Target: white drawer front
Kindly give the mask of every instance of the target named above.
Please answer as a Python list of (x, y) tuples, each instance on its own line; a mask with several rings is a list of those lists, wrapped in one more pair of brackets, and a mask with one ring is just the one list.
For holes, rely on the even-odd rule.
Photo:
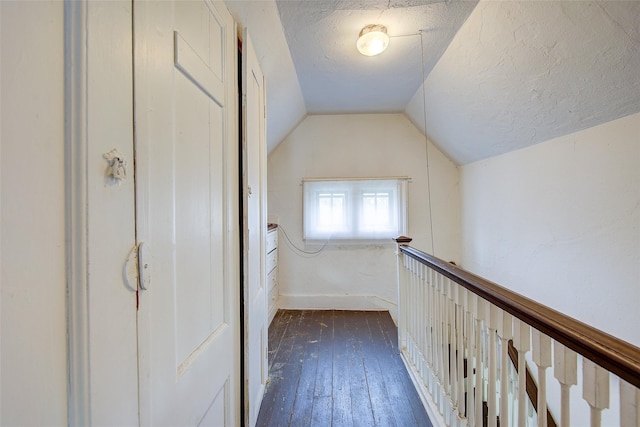
[(268, 308), (269, 324), (274, 317), (278, 307), (279, 288), (276, 286), (269, 292)]
[(269, 309), (273, 308), (275, 306), (279, 295), (278, 294), (278, 289), (277, 287), (272, 289), (271, 290), (269, 293)]
[(267, 287), (268, 291), (271, 291), (277, 284), (277, 267), (276, 267), (268, 274), (267, 281)]
[(271, 252), (273, 250), (277, 247), (277, 241), (278, 236), (277, 229), (273, 229), (275, 230), (272, 230), (267, 233), (266, 248), (267, 253)]
[(267, 254), (266, 266), (266, 270), (268, 273), (272, 271), (277, 264), (277, 254), (278, 252), (276, 248), (275, 250), (274, 250)]

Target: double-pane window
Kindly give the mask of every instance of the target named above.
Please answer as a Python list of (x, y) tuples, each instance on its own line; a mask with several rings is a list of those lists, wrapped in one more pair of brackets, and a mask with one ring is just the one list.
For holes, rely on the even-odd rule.
[(304, 216), (303, 220), (304, 236), (305, 240), (374, 240), (395, 237), (406, 232), (406, 179), (363, 179), (341, 180), (309, 179), (303, 181), (304, 195)]

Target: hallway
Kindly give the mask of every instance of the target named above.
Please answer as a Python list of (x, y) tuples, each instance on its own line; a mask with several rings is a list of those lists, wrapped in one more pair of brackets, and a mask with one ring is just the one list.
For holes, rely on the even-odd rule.
[(310, 311), (279, 310), (269, 329), (269, 380), (257, 422), (258, 426), (420, 426), (432, 426), (412, 382), (397, 351), (397, 330), (388, 312), (364, 311)]

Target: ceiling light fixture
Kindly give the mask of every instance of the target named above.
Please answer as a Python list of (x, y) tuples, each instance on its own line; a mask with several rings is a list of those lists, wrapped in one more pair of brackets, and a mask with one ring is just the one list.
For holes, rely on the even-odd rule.
[(389, 38), (386, 27), (382, 25), (372, 24), (364, 27), (360, 32), (357, 44), (357, 48), (360, 53), (367, 56), (374, 56), (383, 52), (387, 47), (389, 43)]

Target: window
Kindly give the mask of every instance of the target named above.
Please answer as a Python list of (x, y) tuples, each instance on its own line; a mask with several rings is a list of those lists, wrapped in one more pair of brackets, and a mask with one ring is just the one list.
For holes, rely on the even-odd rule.
[(335, 239), (346, 240), (368, 240), (387, 239), (406, 233), (406, 178), (398, 179), (359, 179), (345, 180), (307, 179), (303, 181), (304, 202), (303, 225), (304, 237), (306, 241)]

